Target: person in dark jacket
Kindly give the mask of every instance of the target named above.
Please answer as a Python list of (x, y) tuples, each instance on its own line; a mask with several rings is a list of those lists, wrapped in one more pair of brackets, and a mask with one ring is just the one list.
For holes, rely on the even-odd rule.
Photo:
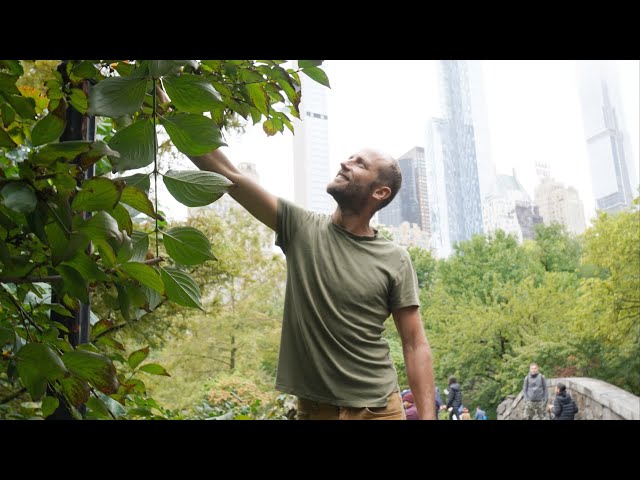
[(566, 390), (566, 386), (562, 383), (558, 383), (555, 390), (556, 396), (552, 407), (550, 406), (553, 410), (554, 420), (574, 420), (579, 410), (575, 402)]
[(462, 396), (461, 387), (454, 376), (450, 376), (448, 380), (448, 397), (446, 407), (450, 412), (449, 420), (457, 419), (455, 420), (460, 420), (460, 415), (458, 410), (462, 404)]

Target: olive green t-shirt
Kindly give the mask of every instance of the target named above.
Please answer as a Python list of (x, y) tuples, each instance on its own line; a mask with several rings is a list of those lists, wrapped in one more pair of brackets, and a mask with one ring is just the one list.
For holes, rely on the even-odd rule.
[(398, 388), (397, 375), (389, 353), (389, 346), (382, 336), (385, 321), (394, 309), (409, 306), (419, 306), (417, 279), (408, 251), (381, 236), (365, 237), (354, 235), (335, 224), (329, 215), (310, 212), (279, 197), (277, 209), (276, 243), (286, 255), (287, 279), (281, 342), (276, 384), (278, 390), (311, 400), (347, 407), (372, 407), (385, 406), (389, 395)]

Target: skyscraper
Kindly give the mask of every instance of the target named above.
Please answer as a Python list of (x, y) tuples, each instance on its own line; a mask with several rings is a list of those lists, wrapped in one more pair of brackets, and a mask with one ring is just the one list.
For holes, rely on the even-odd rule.
[(612, 212), (620, 211), (630, 205), (638, 190), (638, 181), (634, 158), (632, 153), (628, 135), (624, 127), (622, 106), (617, 75), (612, 61), (577, 61), (578, 80), (584, 128), (591, 171), (592, 187), (597, 209)]
[(391, 203), (379, 212), (379, 220), (381, 224), (398, 227), (404, 222), (417, 225), (422, 231), (429, 233), (430, 229), (429, 214), (429, 208), (424, 148), (416, 146), (398, 159), (403, 178), (402, 187), (397, 195)]
[(483, 203), (483, 215), (485, 222), (485, 233), (492, 233), (499, 229), (516, 237), (520, 243), (525, 239), (533, 239), (535, 235), (534, 227), (543, 221), (537, 206), (533, 205), (530, 197), (517, 179), (514, 170), (513, 175), (498, 175), (496, 179), (496, 193), (487, 197)]
[(551, 177), (542, 177), (540, 182), (535, 189), (535, 202), (539, 207), (540, 214), (543, 218), (544, 224), (559, 223), (565, 226), (569, 232), (576, 234), (581, 234), (586, 229), (583, 204), (576, 189), (572, 187), (565, 187), (562, 183), (554, 181)]
[[(482, 208), (475, 135), (473, 105), (479, 103), (473, 100), (467, 61), (441, 61), (440, 66), (440, 78), (443, 118), (430, 121), (427, 127), (427, 172), (433, 173), (432, 177), (427, 179), (435, 201), (431, 208), (432, 232), (432, 245), (438, 256), (445, 257), (450, 254), (455, 243), (470, 239), (474, 234), (483, 233)], [(478, 87), (474, 86), (474, 95), (479, 95)]]
[(300, 120), (294, 118), (294, 199), (297, 204), (310, 210), (321, 213), (332, 213), (334, 201), (326, 191), (326, 187), (330, 179), (329, 162), (328, 118), (327, 97), (327, 88), (301, 74), (300, 78), (302, 86), (302, 98), (299, 106)]

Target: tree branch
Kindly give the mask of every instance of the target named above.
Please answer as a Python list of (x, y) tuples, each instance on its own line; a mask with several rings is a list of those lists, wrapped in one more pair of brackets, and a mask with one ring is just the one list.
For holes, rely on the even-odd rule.
[[(15, 284), (30, 283), (35, 283), (39, 282), (48, 283), (53, 281), (62, 280), (62, 276), (58, 275), (48, 275), (50, 276), (38, 277), (14, 277), (10, 276), (6, 277), (0, 277), (0, 283), (11, 283)], [(147, 265), (154, 265), (164, 261), (164, 257), (158, 257), (140, 262)]]

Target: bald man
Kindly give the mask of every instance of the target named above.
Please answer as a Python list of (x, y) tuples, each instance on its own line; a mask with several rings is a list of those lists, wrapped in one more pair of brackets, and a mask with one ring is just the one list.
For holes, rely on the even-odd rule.
[(381, 236), (369, 224), (374, 213), (390, 203), (401, 188), (402, 177), (398, 162), (389, 155), (370, 149), (362, 149), (341, 163), (341, 168), (327, 186), (327, 191), (338, 204), (332, 215), (314, 213), (270, 193), (237, 169), (219, 149), (203, 156), (190, 158), (198, 168), (222, 174), (234, 183), (229, 193), (257, 219), (276, 232), (276, 243), (286, 255), (287, 277), (284, 314), (276, 386), (279, 391), (295, 395), (298, 400), (297, 419), (365, 419), (404, 420), (405, 415), (399, 391), (397, 375), (389, 353), (389, 346), (382, 336), (385, 321), (391, 313), (401, 338), (408, 379), (420, 419), (435, 419), (434, 381), (430, 348), (420, 318), (417, 279), (408, 251)]

